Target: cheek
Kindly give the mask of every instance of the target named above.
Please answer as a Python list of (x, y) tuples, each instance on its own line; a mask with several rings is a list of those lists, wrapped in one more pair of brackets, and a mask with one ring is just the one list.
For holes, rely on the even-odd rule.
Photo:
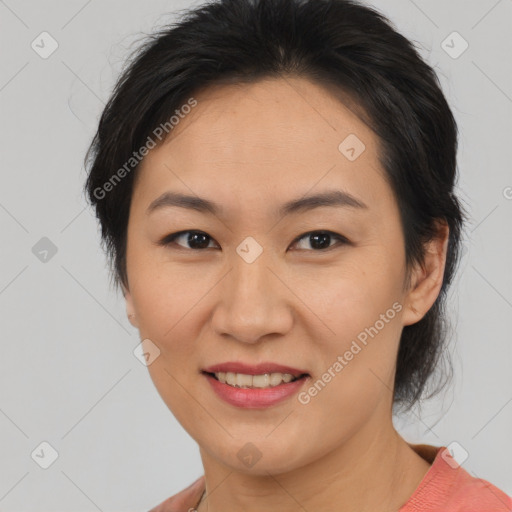
[(352, 397), (376, 393), (384, 384), (392, 386), (394, 369), (401, 330), (400, 313), (403, 308), (396, 283), (396, 269), (381, 260), (380, 265), (366, 263), (361, 258), (349, 264), (348, 260), (337, 270), (329, 269), (329, 276), (318, 274), (309, 280), (301, 280), (296, 294), (300, 297), (307, 297), (307, 305), (317, 316), (309, 316), (317, 327), (316, 332), (310, 332), (310, 338), (314, 341), (321, 363), (319, 370), (329, 382), (328, 387), (332, 390), (339, 388), (331, 398), (325, 392), (324, 399), (352, 401)]
[(200, 338), (201, 325), (208, 320), (201, 299), (211, 287), (203, 280), (176, 270), (164, 269), (160, 266), (154, 265), (148, 267), (137, 276), (132, 287), (132, 294), (139, 324), (140, 340), (149, 339), (158, 347), (159, 355), (147, 368), (151, 378), (160, 396), (186, 431), (194, 431), (194, 425), (205, 421), (204, 412), (198, 404), (203, 402), (198, 386), (198, 349), (196, 341)]
[(357, 334), (354, 329), (362, 329), (374, 323), (399, 297), (397, 283), (398, 279), (397, 270), (392, 262), (382, 259), (382, 251), (375, 247), (341, 256), (338, 264), (310, 269), (310, 273), (304, 273), (298, 278), (293, 280), (293, 290), (311, 310), (330, 327), (331, 334), (344, 339)]
[(139, 323), (140, 334), (151, 339), (153, 337), (161, 344), (165, 346), (180, 336), (180, 332), (186, 323), (190, 328), (190, 320), (196, 313), (196, 307), (207, 292), (216, 283), (207, 276), (198, 275), (197, 270), (190, 267), (180, 267), (169, 263), (146, 259), (140, 259), (144, 264), (132, 266), (133, 283), (131, 287), (132, 295)]
[[(330, 329), (322, 328), (323, 335), (319, 336), (312, 332), (310, 338), (315, 345), (314, 350), (318, 357), (316, 367), (317, 373), (302, 397), (304, 421), (313, 432), (317, 428), (325, 432), (338, 432), (334, 436), (347, 438), (354, 434), (360, 426), (365, 424), (381, 402), (391, 401), (397, 352), (401, 328), (399, 317), (401, 307), (390, 290), (376, 289), (370, 276), (362, 278), (355, 276), (331, 282), (330, 288), (324, 288), (324, 294), (318, 296), (318, 305), (323, 305), (323, 309), (319, 309), (321, 318)], [(332, 435), (323, 440), (327, 449), (333, 441)]]

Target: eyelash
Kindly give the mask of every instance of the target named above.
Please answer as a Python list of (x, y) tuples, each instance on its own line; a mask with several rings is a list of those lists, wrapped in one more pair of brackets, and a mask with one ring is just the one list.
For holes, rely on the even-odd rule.
[[(350, 244), (349, 240), (342, 236), (334, 232), (326, 230), (318, 230), (314, 231), (310, 231), (303, 234), (296, 238), (291, 244), (294, 244), (307, 237), (314, 234), (329, 235), (340, 243), (335, 244), (323, 249), (305, 249), (310, 252), (326, 252), (341, 245)], [(179, 232), (173, 233), (166, 236), (159, 241), (158, 245), (166, 247), (172, 245), (176, 239), (185, 234), (197, 234), (204, 235), (211, 240), (214, 240), (207, 233), (196, 230), (185, 230)], [(195, 251), (203, 251), (207, 249), (212, 249), (209, 247), (199, 249), (187, 248), (177, 244), (180, 249)]]

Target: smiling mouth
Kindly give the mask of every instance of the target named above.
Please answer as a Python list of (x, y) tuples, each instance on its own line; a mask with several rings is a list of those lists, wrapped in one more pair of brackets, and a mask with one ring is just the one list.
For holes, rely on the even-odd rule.
[(304, 373), (298, 376), (294, 376), (288, 373), (281, 373), (277, 372), (273, 373), (268, 373), (257, 375), (252, 375), (229, 372), (210, 372), (202, 371), (203, 374), (208, 375), (220, 382), (236, 388), (255, 389), (262, 389), (275, 387), (287, 384), (308, 377), (310, 374)]

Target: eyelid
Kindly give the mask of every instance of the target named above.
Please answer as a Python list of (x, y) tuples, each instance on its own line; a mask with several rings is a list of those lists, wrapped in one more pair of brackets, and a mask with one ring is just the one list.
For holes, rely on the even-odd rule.
[(324, 234), (331, 235), (331, 238), (335, 239), (340, 243), (327, 247), (326, 249), (312, 250), (305, 250), (308, 252), (312, 252), (321, 253), (326, 252), (337, 247), (341, 244), (350, 244), (350, 242), (347, 238), (340, 234), (333, 231), (328, 230), (324, 229), (318, 229), (316, 230), (312, 230), (302, 234), (297, 237), (292, 243), (292, 245), (296, 244), (299, 241), (313, 234)]
[[(212, 237), (207, 233), (200, 230), (191, 229), (187, 230), (184, 230), (168, 234), (158, 241), (156, 243), (157, 245), (162, 246), (168, 246), (174, 243), (175, 239), (183, 235), (188, 233), (201, 234), (206, 235), (210, 240), (215, 241), (213, 237)], [(192, 249), (176, 244), (179, 248), (187, 250), (199, 252), (201, 250), (206, 250), (204, 249)]]
[[(294, 245), (301, 240), (313, 234), (326, 234), (340, 242), (324, 249), (312, 250), (304, 250), (308, 252), (315, 252), (319, 253), (326, 252), (339, 246), (341, 242), (342, 245), (351, 243), (346, 237), (336, 232), (324, 229), (319, 229), (315, 230), (311, 230), (300, 235), (292, 241), (292, 245)], [(184, 230), (172, 233), (165, 236), (156, 243), (160, 246), (168, 246), (172, 244), (176, 238), (188, 233), (192, 233), (206, 235), (210, 240), (215, 242), (218, 245), (214, 238), (204, 231), (198, 230), (191, 229), (187, 230)], [(195, 249), (184, 247), (178, 244), (175, 244), (181, 249), (197, 252), (203, 251), (210, 248), (209, 247), (202, 249)]]

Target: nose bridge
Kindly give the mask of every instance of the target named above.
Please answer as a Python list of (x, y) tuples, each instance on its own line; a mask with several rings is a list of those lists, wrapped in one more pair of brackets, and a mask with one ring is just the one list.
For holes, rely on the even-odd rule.
[(218, 333), (228, 334), (237, 339), (247, 342), (254, 342), (266, 334), (273, 333), (284, 333), (291, 325), (291, 317), (287, 307), (282, 283), (276, 277), (271, 253), (257, 247), (254, 240), (245, 239), (231, 256), (229, 264), (231, 269), (224, 281), (218, 306), (214, 318), (214, 326)]
[[(251, 298), (258, 301), (258, 295), (263, 295), (265, 290), (269, 291), (269, 289), (272, 285), (271, 280), (272, 274), (269, 269), (270, 264), (267, 250), (253, 261), (245, 259), (243, 255), (238, 254), (232, 258), (232, 264), (233, 268), (230, 286), (235, 294), (241, 298)], [(264, 302), (268, 304), (270, 298), (267, 293), (267, 301)], [(252, 249), (249, 249), (249, 254)]]

